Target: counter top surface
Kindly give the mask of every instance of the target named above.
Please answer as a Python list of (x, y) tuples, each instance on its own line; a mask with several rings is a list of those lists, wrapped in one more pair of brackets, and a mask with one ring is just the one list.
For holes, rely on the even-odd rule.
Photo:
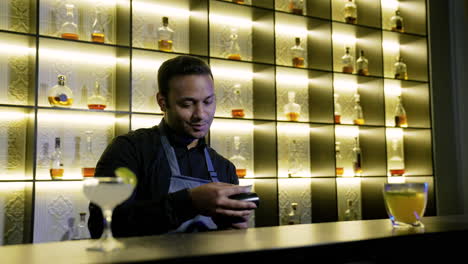
[(155, 236), (123, 238), (119, 239), (127, 246), (123, 250), (110, 253), (87, 251), (86, 247), (90, 246), (93, 240), (68, 241), (4, 246), (0, 247), (0, 263), (117, 263), (140, 262), (168, 262), (178, 260), (205, 257), (215, 257), (232, 256), (241, 254), (284, 251), (305, 248), (309, 250), (320, 247), (330, 247), (358, 243), (365, 241), (371, 242), (386, 239), (406, 237), (422, 237), (433, 234), (456, 233), (463, 231), (468, 231), (468, 216), (464, 215), (454, 216), (427, 217), (423, 219), (425, 226), (424, 230), (393, 230), (389, 219), (336, 222), (253, 228), (245, 230), (231, 230), (189, 234), (171, 234)]

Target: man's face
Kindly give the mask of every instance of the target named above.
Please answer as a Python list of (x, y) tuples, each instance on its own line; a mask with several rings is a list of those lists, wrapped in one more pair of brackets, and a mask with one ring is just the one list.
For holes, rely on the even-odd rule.
[(212, 122), (216, 108), (216, 104), (214, 90), (214, 83), (210, 75), (197, 75), (176, 76), (169, 81), (169, 88), (168, 99), (158, 93), (158, 102), (163, 112), (165, 112), (165, 119), (169, 126), (176, 131), (177, 134), (181, 134), (198, 139), (204, 137), (208, 132)]

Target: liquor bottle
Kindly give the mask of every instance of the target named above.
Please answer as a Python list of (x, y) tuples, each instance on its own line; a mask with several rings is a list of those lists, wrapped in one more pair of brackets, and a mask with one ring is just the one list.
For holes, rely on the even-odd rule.
[(83, 155), (82, 174), (83, 177), (93, 177), (95, 172), (95, 166), (96, 162), (92, 147), (92, 139), (93, 131), (89, 130), (85, 132), (86, 134), (86, 146), (85, 155)]
[(344, 221), (349, 221), (358, 220), (358, 216), (354, 207), (354, 205), (353, 200), (349, 199), (347, 199), (347, 207), (344, 213)]
[(55, 137), (55, 149), (51, 156), (50, 175), (53, 180), (62, 179), (62, 178), (64, 174), (63, 160), (61, 148), (61, 142), (59, 137)]
[(341, 59), (342, 59), (342, 72), (345, 73), (353, 73), (354, 69), (354, 58), (350, 53), (350, 48), (348, 47), (346, 47), (345, 52)]
[(295, 14), (302, 15), (303, 15), (304, 1), (302, 0), (289, 0), (289, 3), (288, 8), (290, 12)]
[(238, 37), (237, 30), (234, 26), (233, 28), (232, 26), (230, 36), (229, 35), (228, 47), (227, 49), (228, 53), (227, 58), (233, 60), (241, 60), (240, 49), (240, 47), (238, 41)]
[(367, 58), (364, 57), (364, 51), (362, 50), (361, 49), (360, 56), (357, 60), (356, 63), (357, 70), (357, 74), (366, 76), (369, 75), (368, 65), (368, 61)]
[(355, 98), (354, 110), (354, 114), (353, 123), (356, 125), (364, 125), (365, 123), (365, 121), (362, 108), (360, 102), (360, 96), (357, 92), (354, 96)]
[(159, 50), (168, 52), (172, 52), (173, 50), (173, 38), (174, 32), (169, 26), (169, 21), (168, 17), (163, 17), (162, 20), (163, 25), (162, 26), (158, 28), (158, 46)]
[(102, 21), (101, 13), (97, 7), (95, 10), (95, 19), (92, 26), (91, 40), (94, 42), (103, 43), (105, 42), (105, 34), (104, 25)]
[(301, 42), (299, 37), (296, 37), (295, 40), (295, 44), (291, 49), (292, 59), (292, 63), (293, 67), (303, 68), (305, 63), (305, 49), (300, 46)]
[(231, 116), (234, 118), (242, 118), (246, 115), (245, 114), (243, 106), (243, 101), (241, 95), (241, 85), (237, 83), (233, 87), (233, 92), (234, 96), (233, 99), (233, 103), (231, 111)]
[(299, 224), (301, 223), (300, 216), (298, 213), (298, 203), (293, 202), (292, 204), (291, 202), (291, 207), (287, 217), (287, 224), (290, 225), (294, 225)]
[(231, 1), (237, 4), (243, 4), (246, 2), (243, 0), (233, 0)]
[(391, 30), (396, 32), (400, 32), (402, 33), (404, 32), (403, 19), (400, 14), (400, 11), (398, 10), (396, 10), (394, 15), (392, 16), (390, 22), (391, 20)]
[(75, 23), (74, 10), (75, 6), (72, 4), (66, 4), (66, 15), (65, 20), (61, 27), (60, 31), (61, 35), (62, 38), (69, 39), (77, 40), (79, 39), (78, 30), (77, 24)]
[(103, 110), (105, 109), (107, 105), (107, 101), (105, 97), (102, 95), (101, 90), (101, 86), (99, 82), (97, 81), (95, 81), (95, 86), (92, 95), (89, 97), (87, 101), (88, 109), (99, 110)]
[(394, 113), (395, 119), (395, 126), (398, 127), (408, 127), (407, 117), (406, 112), (402, 103), (402, 101), (401, 96), (398, 96), (397, 99), (397, 104), (395, 110), (395, 115)]
[(397, 138), (393, 138), (392, 140), (392, 144), (391, 151), (392, 151), (388, 166), (389, 166), (390, 175), (393, 176), (400, 176), (404, 175), (405, 171), (404, 156), (403, 149), (402, 145)]
[(337, 141), (335, 143), (335, 151), (336, 169), (336, 175), (338, 176), (342, 176), (344, 173), (343, 159), (340, 148), (341, 142)]
[(337, 124), (341, 124), (342, 109), (341, 105), (338, 100), (339, 98), (339, 94), (335, 93), (334, 94), (334, 122)]
[(72, 239), (73, 240), (80, 240), (90, 238), (89, 233), (86, 222), (86, 214), (85, 212), (81, 212), (79, 215), (79, 221), (74, 231), (74, 233)]
[(284, 107), (284, 114), (285, 114), (288, 121), (298, 121), (300, 114), (301, 110), (301, 106), (299, 104), (295, 103), (295, 92), (291, 91), (289, 91), (288, 94), (288, 102)]
[(288, 177), (291, 177), (296, 176), (301, 172), (302, 168), (299, 158), (300, 155), (299, 150), (299, 146), (296, 140), (294, 139), (293, 139), (288, 141)]
[(49, 91), (48, 96), (48, 100), (51, 106), (58, 107), (67, 108), (71, 107), (71, 106), (73, 102), (73, 93), (71, 89), (67, 86), (66, 85), (66, 77), (63, 75), (58, 75), (58, 84), (52, 87)]
[(357, 6), (353, 0), (348, 0), (344, 7), (344, 19), (346, 23), (352, 24), (356, 24), (357, 22)]
[(240, 137), (238, 136), (234, 136), (234, 155), (229, 158), (230, 161), (235, 165), (236, 169), (236, 173), (238, 177), (239, 178), (243, 178), (247, 175), (246, 160), (241, 154), (240, 145)]
[(394, 65), (394, 73), (395, 79), (406, 80), (408, 79), (407, 71), (407, 67), (406, 63), (403, 62), (403, 60), (401, 56), (400, 55), (397, 59), (397, 60)]
[(357, 176), (361, 176), (363, 170), (362, 169), (362, 155), (359, 142), (359, 137), (355, 137), (355, 142), (352, 152), (353, 150), (353, 166), (354, 174)]

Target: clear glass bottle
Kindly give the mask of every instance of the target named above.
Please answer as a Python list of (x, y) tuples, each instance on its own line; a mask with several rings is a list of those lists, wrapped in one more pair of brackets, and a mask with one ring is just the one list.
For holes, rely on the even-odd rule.
[(289, 50), (291, 50), (292, 60), (292, 66), (294, 67), (303, 68), (305, 65), (305, 49), (300, 46), (301, 42), (299, 37), (296, 37), (295, 40), (295, 45)]
[(354, 203), (352, 199), (347, 199), (347, 207), (344, 213), (344, 221), (349, 221), (358, 220), (358, 215), (354, 207)]
[(72, 239), (73, 240), (78, 240), (87, 239), (90, 237), (89, 232), (87, 227), (86, 218), (86, 214), (85, 212), (81, 212), (79, 215), (79, 221), (74, 231), (74, 233)]
[(365, 123), (365, 121), (362, 108), (360, 102), (360, 96), (357, 92), (354, 96), (355, 98), (354, 110), (354, 114), (353, 123), (356, 125), (364, 125)]
[(335, 124), (341, 124), (342, 109), (341, 105), (338, 100), (339, 98), (339, 94), (335, 93), (334, 94), (334, 120)]
[(97, 7), (95, 10), (95, 19), (92, 26), (91, 40), (94, 42), (100, 43), (104, 43), (105, 41), (105, 33), (104, 24), (102, 20), (102, 15), (99, 9)]
[(66, 77), (63, 75), (58, 75), (58, 83), (49, 90), (48, 95), (48, 100), (51, 106), (57, 107), (68, 108), (73, 104), (73, 93), (71, 89), (67, 86), (66, 85)]
[(76, 25), (75, 21), (75, 16), (74, 11), (75, 13), (75, 8), (74, 4), (66, 4), (66, 15), (65, 20), (60, 29), (61, 37), (67, 39), (77, 40), (79, 39), (77, 23)]
[(289, 4), (288, 6), (289, 12), (300, 15), (303, 15), (304, 3), (304, 1), (302, 0), (289, 0)]
[(243, 118), (245, 115), (241, 93), (242, 92), (241, 88), (241, 84), (237, 83), (232, 87), (234, 96), (233, 97), (233, 103), (231, 111), (231, 116), (234, 118)]
[(64, 174), (64, 170), (62, 153), (61, 146), (61, 141), (59, 137), (55, 137), (55, 149), (51, 156), (50, 173), (50, 175), (53, 180), (62, 179)]
[(344, 6), (344, 19), (346, 23), (352, 24), (356, 24), (357, 22), (357, 7), (356, 3), (352, 0), (348, 0)]
[(238, 41), (238, 37), (237, 28), (233, 27), (232, 26), (230, 30), (231, 31), (230, 33), (227, 50), (227, 58), (233, 60), (241, 60), (241, 54), (240, 47)]
[(395, 115), (395, 126), (398, 127), (404, 127), (404, 128), (408, 127), (408, 124), (406, 112), (402, 102), (402, 101), (400, 94), (397, 98), (397, 104), (395, 110), (394, 117)]
[(159, 50), (168, 52), (172, 52), (173, 50), (173, 41), (174, 31), (169, 26), (169, 18), (167, 17), (163, 17), (162, 20), (162, 26), (158, 28), (158, 46)]
[(84, 156), (83, 154), (82, 165), (82, 176), (85, 177), (93, 177), (95, 172), (96, 159), (93, 151), (92, 142), (93, 131), (89, 130), (85, 131), (86, 135), (86, 148)]
[(357, 74), (367, 76), (369, 75), (368, 63), (368, 59), (364, 57), (364, 52), (365, 51), (361, 50), (360, 55), (356, 62), (357, 72)]
[(101, 86), (99, 82), (97, 81), (95, 81), (95, 86), (92, 95), (87, 99), (87, 103), (88, 109), (99, 110), (103, 110), (106, 108), (107, 104), (107, 100), (102, 94), (101, 90)]
[(301, 222), (300, 216), (298, 212), (298, 203), (293, 202), (291, 205), (290, 210), (287, 216), (287, 224), (289, 225), (293, 225), (300, 224)]
[(299, 104), (295, 103), (295, 95), (296, 95), (294, 91), (289, 91), (288, 94), (288, 102), (284, 107), (284, 113), (288, 121), (298, 121), (300, 116), (301, 111), (301, 107)]
[(353, 168), (355, 176), (361, 176), (362, 174), (362, 155), (360, 147), (359, 138), (360, 137), (355, 137), (355, 141), (353, 149)]
[(342, 72), (345, 73), (353, 73), (354, 69), (354, 58), (350, 53), (350, 49), (351, 48), (347, 47), (345, 49), (345, 54), (343, 55), (341, 59), (342, 61)]
[(343, 158), (341, 152), (341, 142), (337, 141), (335, 143), (335, 153), (336, 171), (336, 175), (338, 176), (342, 176), (344, 173), (344, 169)]
[(292, 140), (288, 140), (288, 176), (290, 177), (297, 176), (301, 172), (302, 168), (299, 157), (300, 155), (299, 150), (299, 146), (296, 140), (294, 139), (290, 139)]
[(404, 63), (402, 58), (400, 55), (397, 59), (397, 60), (394, 65), (394, 75), (395, 79), (406, 80), (408, 79), (407, 71), (407, 67), (406, 63)]
[(391, 29), (392, 31), (399, 32), (403, 33), (404, 32), (403, 19), (401, 16), (400, 11), (398, 10), (396, 10), (394, 15), (392, 16), (390, 22), (391, 20)]
[(389, 171), (391, 176), (403, 176), (405, 172), (405, 168), (404, 157), (403, 147), (399, 140), (397, 138), (393, 138), (392, 141), (392, 145), (391, 150), (392, 152), (388, 163)]
[(241, 144), (239, 136), (234, 136), (234, 143), (233, 141), (234, 149), (234, 155), (229, 158), (230, 161), (235, 165), (236, 169), (236, 173), (239, 179), (240, 178), (244, 178), (247, 174), (246, 158), (241, 155), (240, 143)]

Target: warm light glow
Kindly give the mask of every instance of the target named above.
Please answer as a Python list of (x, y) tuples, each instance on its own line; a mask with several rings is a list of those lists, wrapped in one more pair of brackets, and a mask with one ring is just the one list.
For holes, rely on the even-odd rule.
[(386, 131), (387, 139), (390, 140), (395, 139), (402, 140), (404, 135), (404, 132), (402, 128), (387, 128)]
[(65, 59), (73, 61), (77, 61), (90, 64), (97, 65), (95, 64), (104, 65), (115, 65), (117, 60), (115, 56), (104, 55), (100, 54), (87, 52), (83, 52), (68, 50), (60, 50), (54, 49), (42, 48), (40, 49), (41, 57), (46, 57), (51, 60), (55, 60), (58, 59), (63, 60)]
[(25, 46), (10, 44), (4, 43), (0, 43), (0, 53), (4, 54), (13, 55), (25, 55), (34, 54), (35, 52), (35, 48), (33, 48)]
[(181, 8), (176, 8), (172, 6), (163, 5), (151, 3), (135, 1), (133, 1), (133, 12), (148, 12), (157, 14), (163, 16), (168, 16), (169, 13), (171, 17), (188, 18), (192, 15), (191, 14), (190, 10)]
[(155, 74), (157, 70), (163, 62), (165, 60), (161, 60), (151, 59), (133, 58), (132, 60), (133, 66), (134, 68), (138, 68), (149, 69), (155, 70)]
[(251, 179), (246, 179), (242, 178), (240, 179), (239, 180), (239, 186), (251, 186), (251, 187), (250, 191), (253, 192), (255, 191), (255, 184), (254, 186), (255, 180)]
[(306, 71), (299, 71), (295, 74), (289, 73), (282, 73), (278, 72), (277, 75), (277, 81), (280, 85), (283, 84), (281, 85), (293, 86), (291, 85), (302, 87), (308, 87), (309, 80)]
[(288, 137), (308, 137), (310, 133), (310, 129), (308, 124), (283, 124), (279, 123), (277, 127), (278, 131), (278, 133)]
[(354, 80), (345, 80), (347, 81), (335, 79), (334, 82), (334, 86), (335, 90), (341, 90), (350, 91), (354, 93), (356, 93), (358, 89), (358, 85), (356, 81)]
[(382, 8), (386, 9), (397, 10), (399, 7), (399, 1), (397, 0), (382, 0), (381, 2)]
[[(92, 0), (86, 0), (87, 4), (93, 6), (99, 5), (100, 6), (115, 7), (117, 1), (115, 0), (98, 0), (100, 1)], [(128, 6), (128, 1), (118, 0), (120, 5), (127, 4)]]
[(159, 124), (162, 119), (162, 116), (132, 116), (132, 130), (135, 130), (139, 128), (147, 128), (152, 127)]
[(301, 37), (301, 41), (304, 42), (304, 36), (307, 36), (309, 32), (305, 27), (294, 26), (282, 24), (276, 24), (275, 29), (276, 34), (281, 34), (294, 35), (298, 37)]
[(386, 53), (399, 53), (400, 49), (400, 44), (398, 42), (388, 41), (383, 41), (382, 44), (383, 48)]
[(79, 124), (89, 124), (101, 126), (106, 125), (114, 125), (117, 120), (114, 115), (90, 114), (85, 114), (76, 112), (66, 113), (53, 113), (50, 112), (46, 113), (39, 113), (38, 118), (41, 122), (49, 122), (56, 123), (58, 119), (61, 123), (74, 124), (78, 123)]
[(385, 92), (386, 95), (393, 96), (400, 96), (402, 91), (402, 87), (397, 84), (390, 84), (386, 83), (384, 88)]
[(60, 182), (56, 181), (52, 182), (38, 182), (36, 183), (37, 187), (37, 189), (46, 190), (47, 193), (51, 193), (55, 194), (60, 193), (65, 193), (68, 191), (77, 191), (82, 194), (82, 183), (81, 179), (76, 181), (66, 181)]
[[(0, 192), (4, 192), (11, 193), (14, 191), (23, 190), (26, 188), (26, 184), (28, 183), (22, 182), (2, 182), (0, 185)], [(2, 178), (3, 180), (3, 177)]]
[(213, 130), (232, 133), (241, 131), (246, 132), (251, 132), (253, 131), (255, 126), (254, 126), (253, 122), (249, 121), (232, 121), (220, 120), (216, 120), (211, 124), (211, 129)]
[(213, 24), (213, 23), (239, 27), (246, 28), (251, 28), (254, 24), (254, 22), (250, 19), (248, 19), (244, 17), (236, 17), (223, 15), (217, 14), (210, 14), (210, 23)]
[(353, 138), (359, 136), (359, 127), (357, 126), (339, 126), (339, 125), (335, 127), (336, 137), (349, 138)]
[(16, 111), (7, 111), (4, 110), (0, 111), (0, 121), (4, 121), (8, 122), (15, 121), (19, 121), (29, 117), (30, 115), (24, 112)]
[(343, 44), (344, 46), (348, 46), (353, 47), (355, 44), (357, 40), (355, 36), (345, 34), (335, 33), (331, 35), (334, 42)]
[(244, 69), (227, 67), (220, 67), (216, 66), (211, 68), (213, 75), (215, 79), (219, 78), (230, 79), (234, 78), (238, 80), (241, 80), (248, 81), (253, 79), (254, 75), (253, 71), (248, 69)]
[(405, 183), (406, 181), (405, 176), (389, 176), (391, 177), (387, 177), (388, 184), (389, 183)]

